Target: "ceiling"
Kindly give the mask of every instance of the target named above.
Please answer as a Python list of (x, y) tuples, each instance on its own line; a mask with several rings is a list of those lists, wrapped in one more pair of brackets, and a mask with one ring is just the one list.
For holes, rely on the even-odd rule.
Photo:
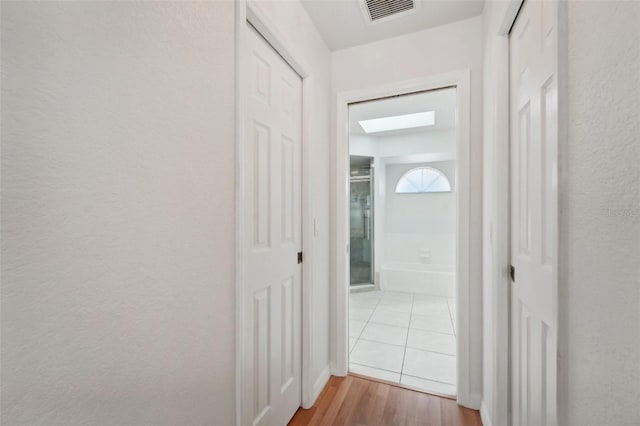
[(302, 0), (302, 3), (327, 44), (332, 51), (376, 41), (446, 24), (480, 15), (484, 5), (484, 0), (416, 0), (416, 11), (380, 22), (370, 23), (361, 7), (362, 0)]
[(378, 136), (394, 134), (455, 129), (456, 91), (455, 87), (436, 90), (366, 102), (349, 105), (349, 126), (351, 135), (362, 135), (366, 134), (357, 121), (429, 111), (435, 111), (435, 125), (426, 127), (369, 134), (369, 136)]

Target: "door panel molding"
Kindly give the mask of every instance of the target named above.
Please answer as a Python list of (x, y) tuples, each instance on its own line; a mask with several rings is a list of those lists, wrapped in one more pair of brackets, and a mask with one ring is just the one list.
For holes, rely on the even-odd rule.
[(242, 334), (244, 351), (239, 358), (242, 366), (243, 422), (259, 426), (287, 423), (302, 403), (301, 322), (302, 267), (297, 260), (297, 255), (302, 249), (301, 161), (302, 157), (302, 79), (251, 25), (247, 22), (248, 34), (247, 50), (243, 54), (250, 61), (250, 73), (245, 81), (250, 88), (246, 98), (245, 121), (247, 132), (246, 151), (243, 159), (246, 197), (241, 226), (248, 230), (241, 254), (246, 279), (240, 301), (245, 307), (243, 319), (247, 325)]
[[(321, 390), (328, 377), (319, 385), (324, 375), (317, 380), (312, 376), (313, 356), (311, 345), (313, 339), (311, 291), (313, 287), (312, 267), (314, 260), (314, 251), (312, 240), (309, 236), (313, 235), (313, 225), (310, 172), (313, 161), (308, 143), (313, 139), (311, 132), (313, 97), (306, 94), (313, 93), (313, 74), (311, 66), (296, 54), (294, 49), (286, 42), (287, 38), (261, 9), (259, 4), (252, 1), (236, 0), (236, 23), (235, 28), (236, 50), (236, 237), (236, 419), (236, 425), (247, 425), (252, 423), (253, 407), (249, 407), (246, 403), (249, 399), (243, 389), (244, 378), (243, 357), (246, 351), (244, 344), (246, 331), (253, 326), (244, 322), (246, 311), (242, 302), (248, 283), (248, 276), (244, 266), (245, 243), (248, 232), (254, 233), (255, 229), (246, 229), (242, 226), (248, 202), (246, 188), (246, 168), (252, 166), (243, 162), (249, 147), (246, 131), (246, 116), (247, 100), (250, 90), (243, 82), (248, 81), (248, 75), (251, 71), (251, 64), (246, 56), (249, 29), (247, 23), (251, 24), (257, 31), (302, 79), (303, 104), (302, 109), (302, 160), (301, 164), (302, 188), (302, 250), (304, 254), (304, 262), (302, 270), (302, 407), (310, 408), (320, 392), (316, 388)], [(279, 294), (278, 302), (286, 302), (284, 295)], [(286, 236), (286, 230), (280, 225), (280, 232)], [(263, 99), (270, 94), (263, 92)], [(256, 87), (261, 82), (255, 81)]]
[(521, 7), (509, 37), (510, 77), (510, 174), (511, 199), (510, 206), (510, 263), (515, 269), (515, 277), (510, 286), (511, 325), (510, 330), (511, 352), (510, 373), (511, 395), (511, 424), (523, 426), (553, 426), (557, 424), (557, 394), (558, 313), (557, 308), (558, 286), (558, 161), (558, 43), (559, 2), (551, 0), (526, 0)]

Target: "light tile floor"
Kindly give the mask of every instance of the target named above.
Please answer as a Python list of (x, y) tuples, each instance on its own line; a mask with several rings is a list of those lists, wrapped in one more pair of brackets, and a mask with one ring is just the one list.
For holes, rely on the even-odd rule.
[(350, 372), (402, 384), (415, 388), (450, 395), (456, 395), (456, 354), (455, 299), (417, 294), (381, 291), (350, 293), (349, 310), (350, 361)]

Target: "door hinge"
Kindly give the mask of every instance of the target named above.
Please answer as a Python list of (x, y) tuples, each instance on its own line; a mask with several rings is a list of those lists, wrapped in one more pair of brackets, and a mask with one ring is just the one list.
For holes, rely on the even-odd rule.
[(297, 255), (297, 263), (300, 264), (303, 262), (303, 254), (302, 252), (298, 252)]
[(509, 268), (509, 270), (511, 281), (515, 282), (515, 267), (512, 265), (510, 265)]

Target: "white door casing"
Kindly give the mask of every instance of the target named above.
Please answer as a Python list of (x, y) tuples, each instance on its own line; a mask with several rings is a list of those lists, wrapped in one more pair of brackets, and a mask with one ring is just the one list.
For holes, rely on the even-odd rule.
[(302, 251), (301, 196), (302, 106), (302, 79), (253, 28), (248, 28), (247, 33), (247, 54), (245, 129), (244, 171), (246, 212), (243, 216), (244, 236), (245, 282), (243, 298), (244, 349), (242, 354), (243, 376), (243, 395), (251, 401), (242, 401), (251, 413), (250, 420), (253, 425), (278, 425), (287, 423), (301, 403), (301, 288), (302, 265), (297, 262), (297, 253)]
[(336, 134), (334, 158), (336, 169), (334, 208), (335, 220), (333, 261), (334, 265), (334, 291), (332, 303), (333, 336), (332, 375), (345, 376), (348, 372), (348, 301), (349, 289), (348, 268), (349, 184), (348, 107), (350, 103), (456, 86), (456, 114), (457, 120), (456, 143), (458, 165), (456, 179), (458, 183), (457, 202), (456, 284), (457, 302), (457, 402), (464, 406), (476, 409), (480, 408), (481, 396), (479, 390), (471, 388), (472, 382), (481, 383), (481, 363), (479, 359), (481, 348), (473, 338), (481, 330), (471, 317), (471, 311), (478, 309), (477, 298), (473, 298), (470, 283), (471, 259), (478, 254), (472, 249), (477, 245), (470, 235), (472, 211), (470, 207), (471, 182), (470, 171), (471, 131), (470, 124), (471, 102), (471, 70), (461, 70), (409, 80), (389, 82), (381, 86), (369, 87), (338, 93), (336, 101)]
[(510, 34), (510, 68), (511, 234), (511, 262), (514, 272), (511, 291), (511, 397), (512, 424), (520, 426), (544, 426), (557, 424), (557, 338), (558, 334), (557, 305), (558, 215), (558, 167), (557, 163), (558, 123), (558, 44), (557, 39), (558, 1), (525, 0)]

